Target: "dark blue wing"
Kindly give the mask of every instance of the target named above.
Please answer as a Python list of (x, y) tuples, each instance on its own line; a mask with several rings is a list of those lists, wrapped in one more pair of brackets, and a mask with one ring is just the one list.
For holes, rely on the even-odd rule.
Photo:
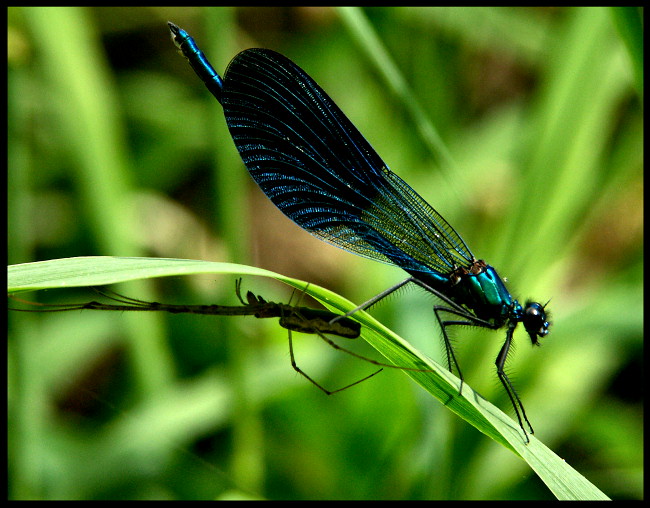
[(221, 101), (229, 128), (237, 148), (252, 177), (277, 207), (297, 224), (319, 238), (356, 254), (416, 271), (447, 273), (456, 265), (467, 265), (474, 259), (469, 249), (451, 226), (405, 182), (390, 170), (361, 134), (322, 89), (300, 68), (284, 56), (266, 49), (249, 49), (237, 55), (227, 67)]

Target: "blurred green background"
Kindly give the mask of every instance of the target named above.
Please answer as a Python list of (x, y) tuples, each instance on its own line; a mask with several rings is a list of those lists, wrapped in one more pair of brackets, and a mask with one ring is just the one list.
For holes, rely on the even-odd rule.
[[(221, 108), (172, 45), (166, 23), (169, 19), (190, 32), (221, 74), (237, 51), (264, 46), (287, 55), (312, 75), (371, 142), (385, 161), (453, 224), (477, 256), (496, 266), (517, 298), (549, 301), (554, 326), (540, 348), (533, 350), (521, 330), (508, 366), (539, 438), (612, 498), (642, 499), (643, 178), (641, 11), (600, 8), (380, 8), (357, 10), (315, 8), (9, 8), (8, 13), (8, 263), (86, 255), (154, 256), (229, 261), (262, 267), (324, 286), (360, 303), (405, 277), (399, 269), (366, 260), (315, 240), (279, 213), (250, 180), (227, 132)], [(60, 314), (9, 314), (8, 377), (8, 486), (12, 499), (547, 499), (553, 497), (525, 463), (448, 412), (399, 371), (385, 371), (358, 386), (329, 398), (296, 374), (289, 365), (286, 331), (275, 323), (246, 318), (127, 315), (86, 311)], [(371, 309), (374, 316), (441, 363), (443, 350), (429, 295), (410, 288)], [(508, 412), (510, 408), (493, 368), (505, 333), (460, 329), (453, 332), (466, 382)], [(232, 278), (194, 277), (119, 286), (127, 295), (174, 303), (236, 303)], [(300, 367), (331, 389), (370, 374), (373, 366), (330, 349), (315, 337), (302, 335), (295, 339)], [(248, 278), (243, 287), (274, 301), (288, 301), (290, 291), (265, 279)], [(25, 298), (47, 302), (87, 301), (96, 297), (88, 290), (34, 292)], [(374, 354), (358, 343), (360, 354)]]

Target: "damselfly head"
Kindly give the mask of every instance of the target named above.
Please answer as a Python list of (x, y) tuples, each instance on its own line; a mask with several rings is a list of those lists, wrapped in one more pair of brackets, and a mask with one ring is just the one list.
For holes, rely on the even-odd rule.
[(549, 333), (550, 321), (549, 322), (550, 315), (540, 303), (527, 301), (524, 310), (524, 314), (522, 320), (524, 326), (531, 339), (532, 345), (540, 345), (538, 338), (544, 337)]

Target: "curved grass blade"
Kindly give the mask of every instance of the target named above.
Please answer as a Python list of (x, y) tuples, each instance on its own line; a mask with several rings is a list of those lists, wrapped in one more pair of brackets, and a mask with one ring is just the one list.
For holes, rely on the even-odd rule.
[[(521, 456), (549, 487), (559, 499), (608, 499), (603, 493), (533, 436), (527, 447), (519, 434), (517, 423), (475, 392), (465, 383), (462, 396), (458, 394), (460, 381), (445, 369), (418, 351), (365, 312), (359, 311), (353, 317), (363, 325), (361, 337), (391, 362), (400, 365), (431, 369), (431, 372), (403, 371), (448, 408), (482, 432)], [(93, 286), (157, 277), (207, 273), (241, 275), (254, 275), (273, 278), (305, 291), (318, 300), (329, 310), (343, 312), (353, 309), (355, 305), (344, 298), (324, 288), (262, 269), (243, 265), (179, 259), (100, 257), (78, 257), (8, 266), (8, 293), (15, 293), (39, 289)]]

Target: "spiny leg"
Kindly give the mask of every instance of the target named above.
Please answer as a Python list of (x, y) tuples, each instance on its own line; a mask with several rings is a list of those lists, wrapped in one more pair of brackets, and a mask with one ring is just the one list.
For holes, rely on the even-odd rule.
[(522, 421), (522, 416), (529, 429), (531, 435), (535, 433), (527, 417), (522, 403), (516, 392), (512, 383), (504, 370), (504, 367), (511, 344), (514, 330), (514, 326), (509, 325), (505, 341), (496, 359), (497, 374), (504, 388), (510, 399), (518, 420), (520, 426), (525, 436), (527, 444), (530, 440)]
[[(280, 321), (280, 325), (291, 330), (317, 334), (321, 339), (333, 348), (359, 359), (378, 366), (383, 367), (416, 372), (434, 372), (434, 370), (427, 368), (409, 367), (392, 364), (384, 363), (378, 361), (367, 357), (341, 346), (326, 336), (326, 334), (338, 335), (346, 338), (353, 339), (359, 337), (359, 332), (354, 336), (341, 334), (341, 330), (336, 330), (332, 327), (338, 323), (344, 323), (341, 320), (337, 321), (333, 319), (329, 321), (324, 321), (320, 316), (313, 318), (309, 318), (303, 314), (303, 311), (312, 310), (294, 307), (290, 315), (283, 317)], [(301, 326), (297, 328), (295, 324), (296, 320), (300, 321)], [(297, 318), (292, 320), (290, 324), (289, 318)], [(324, 312), (331, 314), (327, 311)]]
[[(327, 390), (321, 385), (303, 371), (297, 366), (293, 349), (292, 333), (291, 329), (287, 328), (288, 332), (289, 347), (291, 364), (293, 369), (308, 380), (323, 392), (329, 395), (339, 392), (366, 380), (382, 371), (381, 369), (353, 383), (333, 391)], [(308, 283), (304, 291), (301, 292), (296, 305), (297, 307), (299, 305), (309, 285)], [(338, 347), (333, 342), (323, 336), (320, 332), (316, 331), (316, 333), (335, 347)], [(291, 303), (295, 294), (295, 287), (288, 302)]]
[[(449, 299), (434, 290), (429, 289), (451, 306), (434, 306), (434, 312), (437, 320), (441, 326), (447, 357), (449, 370), (453, 373), (452, 366), (452, 361), (456, 368), (461, 382), (459, 394), (462, 394), (462, 389), (464, 382), (463, 376), (455, 356), (454, 350), (446, 330), (447, 326), (457, 326), (461, 325), (468, 326), (473, 326), (491, 329), (497, 329), (492, 323), (481, 319), (470, 313), (465, 309)], [(461, 318), (461, 320), (443, 320), (439, 312), (445, 312)]]
[[(301, 375), (307, 379), (319, 389), (328, 395), (330, 395), (344, 390), (362, 382), (372, 377), (382, 371), (384, 369), (380, 369), (369, 375), (363, 378), (336, 390), (332, 391), (326, 389), (303, 371), (298, 366), (296, 362), (293, 347), (292, 332), (290, 328), (287, 328), (289, 345), (290, 357), (292, 368)], [(316, 333), (329, 344), (336, 349), (345, 350), (344, 348), (340, 347), (335, 343), (326, 337), (318, 330), (314, 329), (315, 334)], [(299, 305), (309, 286), (309, 283), (303, 292), (301, 292), (296, 305)], [(294, 290), (290, 299), (290, 302), (292, 300), (295, 294), (295, 289)], [(351, 352), (348, 352), (354, 356), (359, 356)]]
[[(314, 325), (313, 327), (305, 327), (304, 332), (309, 333), (306, 328), (311, 328), (310, 332), (316, 334), (334, 349), (344, 352), (352, 356), (377, 366), (381, 367), (420, 372), (435, 372), (431, 369), (421, 369), (413, 367), (407, 367), (379, 362), (354, 352), (334, 342), (318, 329), (318, 326)], [(327, 394), (335, 393), (360, 383), (381, 372), (381, 369), (353, 383), (332, 392), (325, 389), (297, 367), (293, 351), (291, 329), (287, 328), (289, 331), (289, 338), (290, 352), (293, 368)], [(407, 279), (398, 285), (383, 293), (381, 297), (391, 293), (411, 280)], [(307, 323), (312, 323), (314, 322), (301, 315), (298, 311), (294, 311), (294, 315), (300, 317)], [(309, 283), (300, 294), (297, 306), (305, 294)], [(331, 324), (348, 315), (347, 314), (336, 317), (329, 322)], [(375, 297), (374, 302), (382, 298)], [(358, 308), (348, 314), (355, 313)]]
[(360, 383), (374, 376), (384, 369), (380, 369), (369, 375), (363, 378), (345, 386), (341, 388), (332, 391), (328, 390), (321, 385), (299, 368), (295, 360), (294, 352), (293, 350), (292, 333), (290, 329), (288, 329), (289, 348), (291, 364), (293, 369), (308, 380), (327, 395), (331, 395), (344, 390)]
[[(335, 318), (331, 321), (332, 323), (342, 318), (351, 316), (357, 312), (361, 310), (365, 310), (378, 302), (389, 295), (407, 284), (412, 282), (417, 283), (421, 285), (415, 278), (409, 277), (401, 282), (386, 290), (380, 293), (369, 300), (358, 306), (352, 310)], [(424, 286), (426, 290), (429, 286)]]
[(449, 372), (453, 372), (452, 361), (455, 366), (460, 380), (460, 385), (459, 394), (462, 394), (462, 390), (464, 382), (464, 378), (458, 362), (455, 355), (454, 350), (446, 330), (447, 326), (462, 325), (473, 325), (474, 323), (469, 321), (453, 320), (443, 320), (439, 312), (447, 312), (454, 315), (463, 316), (463, 315), (453, 309), (441, 306), (434, 306), (434, 313), (442, 331)]
[(383, 363), (367, 357), (350, 350), (338, 344), (316, 329), (314, 329), (314, 333), (318, 335), (319, 337), (333, 348), (339, 351), (341, 351), (354, 357), (380, 367), (392, 368), (402, 370), (420, 372), (436, 372), (431, 369), (422, 369), (415, 367), (407, 367), (398, 365)]
[(241, 287), (242, 279), (241, 277), (235, 280), (235, 289), (236, 295), (239, 300), (242, 304), (242, 305), (246, 306), (247, 304), (243, 299), (241, 295)]

